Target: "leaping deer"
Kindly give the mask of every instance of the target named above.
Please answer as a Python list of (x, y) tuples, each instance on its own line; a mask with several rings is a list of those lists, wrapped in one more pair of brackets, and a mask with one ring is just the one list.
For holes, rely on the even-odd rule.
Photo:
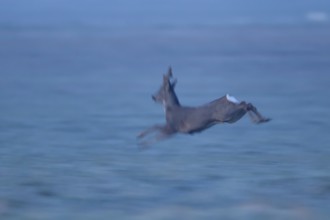
[[(152, 132), (159, 132), (154, 138), (154, 141), (159, 141), (169, 137), (177, 133), (191, 134), (202, 131), (216, 124), (223, 123), (234, 123), (243, 117), (247, 112), (253, 122), (258, 124), (270, 121), (270, 119), (263, 117), (251, 103), (247, 103), (244, 101), (240, 102), (233, 96), (226, 95), (211, 102), (197, 107), (193, 107), (181, 106), (174, 90), (177, 80), (170, 80), (173, 76), (171, 67), (169, 68), (167, 73), (163, 77), (163, 82), (159, 90), (152, 98), (156, 102), (162, 104), (165, 110), (166, 124), (163, 125), (157, 124), (145, 130), (138, 135), (139, 140)], [(152, 142), (143, 142), (143, 144), (148, 145)]]

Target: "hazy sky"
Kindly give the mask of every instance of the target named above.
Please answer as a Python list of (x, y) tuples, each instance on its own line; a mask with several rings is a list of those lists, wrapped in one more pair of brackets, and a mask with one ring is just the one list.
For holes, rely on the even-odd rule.
[(330, 1), (326, 0), (133, 0), (28, 0), (1, 0), (0, 5), (0, 26), (7, 26), (16, 25), (23, 26), (68, 26), (81, 25), (112, 26), (129, 26), (133, 25), (144, 26), (161, 26), (204, 25), (264, 23), (290, 23), (319, 22), (328, 23), (330, 19)]

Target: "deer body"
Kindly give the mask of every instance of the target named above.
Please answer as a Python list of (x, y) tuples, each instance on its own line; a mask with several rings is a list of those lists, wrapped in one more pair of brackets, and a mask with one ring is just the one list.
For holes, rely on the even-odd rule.
[(174, 130), (178, 132), (192, 134), (196, 132), (200, 132), (218, 123), (233, 123), (237, 121), (245, 115), (247, 111), (245, 102), (237, 104), (227, 99), (227, 96), (224, 96), (210, 103), (197, 107), (175, 106), (168, 107), (165, 109), (166, 115), (166, 121)]

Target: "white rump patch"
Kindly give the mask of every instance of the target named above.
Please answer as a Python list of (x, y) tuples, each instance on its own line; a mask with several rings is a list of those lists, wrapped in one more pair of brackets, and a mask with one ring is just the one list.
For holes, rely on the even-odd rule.
[(230, 94), (226, 94), (226, 96), (227, 100), (231, 102), (236, 104), (241, 103), (233, 96), (228, 95)]

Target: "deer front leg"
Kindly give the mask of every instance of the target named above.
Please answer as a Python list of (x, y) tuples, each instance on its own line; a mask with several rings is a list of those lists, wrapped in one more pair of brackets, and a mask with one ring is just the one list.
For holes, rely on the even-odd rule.
[(172, 134), (166, 133), (162, 131), (159, 131), (161, 132), (157, 135), (152, 137), (151, 139), (143, 141), (138, 143), (138, 147), (139, 146), (141, 150), (144, 150), (148, 148), (152, 145), (157, 143), (168, 138), (174, 134)]
[(168, 138), (174, 134), (175, 133), (177, 133), (171, 129), (166, 125), (155, 125), (151, 127), (142, 132), (139, 136), (138, 134), (138, 138), (141, 138), (152, 132), (159, 132), (154, 136), (153, 136), (147, 140), (142, 141), (138, 143), (141, 149), (145, 149), (149, 147), (151, 145)]
[(139, 139), (144, 137), (148, 134), (152, 132), (159, 131), (163, 130), (165, 126), (163, 125), (155, 124), (157, 125), (154, 125), (143, 131), (136, 137), (139, 138)]

